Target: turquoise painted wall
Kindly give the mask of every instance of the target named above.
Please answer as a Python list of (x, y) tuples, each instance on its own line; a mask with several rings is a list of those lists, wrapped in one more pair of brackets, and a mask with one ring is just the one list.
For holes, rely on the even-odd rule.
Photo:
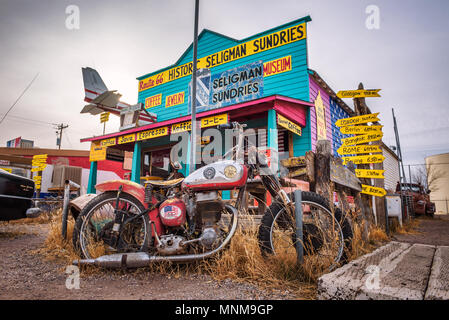
[[(291, 55), (292, 70), (264, 78), (263, 96), (270, 96), (275, 94), (282, 95), (302, 100), (309, 101), (309, 84), (307, 50), (307, 38), (262, 52), (245, 57), (211, 68), (211, 75), (221, 72), (256, 61), (267, 62)], [(183, 116), (188, 115), (188, 86), (192, 76), (185, 76), (185, 77), (139, 92), (138, 97), (138, 101), (145, 104), (145, 99), (158, 94), (162, 94), (162, 105), (147, 109), (148, 111), (156, 113), (158, 117), (158, 121), (162, 121), (177, 118)], [(234, 46), (287, 28), (292, 26), (310, 21), (310, 17), (305, 17), (266, 31), (242, 40), (235, 40), (208, 30), (203, 30), (199, 37), (198, 44), (198, 59), (220, 51)], [(139, 76), (138, 80), (144, 79), (152, 75), (157, 74), (169, 68), (175, 67), (192, 61), (192, 50), (191, 45), (176, 63), (171, 66), (140, 77)], [(179, 92), (185, 92), (185, 98), (183, 104), (170, 107), (165, 107), (165, 97)]]

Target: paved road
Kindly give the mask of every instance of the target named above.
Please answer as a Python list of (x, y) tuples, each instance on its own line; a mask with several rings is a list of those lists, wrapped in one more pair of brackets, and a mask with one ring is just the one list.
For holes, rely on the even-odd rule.
[(427, 299), (432, 300), (436, 299), (449, 300), (449, 219), (444, 218), (431, 220), (427, 219), (422, 219), (417, 234), (398, 235), (394, 237), (397, 241), (393, 241), (371, 253), (361, 257), (329, 274), (322, 276), (318, 282), (318, 298), (323, 299), (343, 299), (347, 300), (362, 299), (407, 299), (420, 300)]

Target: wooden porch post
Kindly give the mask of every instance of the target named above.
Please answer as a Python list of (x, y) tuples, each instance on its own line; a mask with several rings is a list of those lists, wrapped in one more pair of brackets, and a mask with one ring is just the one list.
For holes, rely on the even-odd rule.
[(97, 183), (97, 161), (92, 161), (90, 167), (88, 184), (87, 191), (88, 194), (95, 194), (96, 192), (95, 186)]
[(141, 168), (141, 143), (142, 142), (138, 141), (134, 143), (134, 149), (132, 161), (131, 181), (135, 182), (140, 184)]

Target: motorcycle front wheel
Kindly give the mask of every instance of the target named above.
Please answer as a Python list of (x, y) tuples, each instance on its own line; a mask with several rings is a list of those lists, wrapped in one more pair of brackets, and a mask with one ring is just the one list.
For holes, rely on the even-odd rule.
[[(305, 259), (309, 259), (312, 263), (320, 265), (327, 269), (332, 269), (336, 267), (338, 263), (343, 262), (347, 259), (347, 253), (351, 245), (352, 229), (347, 219), (343, 215), (340, 209), (335, 208), (334, 213), (331, 212), (328, 201), (318, 194), (310, 192), (302, 192), (303, 226), (303, 237), (302, 241), (296, 238), (296, 223), (294, 209), (294, 205), (290, 211), (279, 201), (274, 201), (272, 205), (268, 208), (263, 217), (259, 229), (259, 244), (262, 255), (266, 257), (270, 255), (282, 259), (291, 259), (296, 257), (296, 245), (299, 240), (302, 245)], [(290, 198), (294, 203), (294, 194), (290, 194)]]
[(117, 191), (109, 191), (101, 194), (92, 199), (84, 208), (80, 213), (76, 221), (73, 233), (72, 241), (75, 248), (84, 259), (94, 259), (100, 256), (105, 255), (123, 252), (136, 252), (145, 250), (148, 246), (149, 222), (148, 214), (144, 214), (137, 218), (128, 220), (145, 211), (145, 207), (132, 195), (125, 193), (121, 193), (117, 209), (121, 210), (124, 215), (124, 221), (117, 243), (112, 244), (112, 228), (114, 223), (117, 195)]

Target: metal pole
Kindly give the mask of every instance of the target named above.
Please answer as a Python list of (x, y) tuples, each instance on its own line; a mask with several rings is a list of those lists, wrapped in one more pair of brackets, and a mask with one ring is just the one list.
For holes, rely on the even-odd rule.
[(193, 172), (196, 168), (196, 137), (197, 133), (196, 108), (196, 89), (197, 81), (196, 83), (197, 75), (197, 56), (198, 34), (198, 29), (199, 7), (199, 0), (195, 0), (195, 13), (194, 30), (193, 53), (193, 61), (192, 59), (193, 67), (192, 81), (191, 104), (191, 125), (190, 148), (190, 156), (189, 173)]
[(303, 254), (304, 256), (303, 247), (303, 222), (302, 199), (302, 195), (301, 190), (295, 190), (294, 194), (295, 196), (295, 209), (296, 231), (296, 241), (295, 246), (297, 254), (297, 260), (299, 264), (303, 264)]
[(385, 222), (386, 220), (385, 226), (385, 230), (387, 235), (389, 235), (389, 227), (388, 210), (387, 202), (387, 198), (385, 195), (384, 199), (385, 205)]
[(409, 183), (411, 184), (412, 183), (411, 172), (411, 166), (409, 163), (408, 167), (409, 175)]
[(67, 227), (68, 209), (70, 201), (70, 181), (65, 179), (64, 192), (63, 208), (62, 215), (62, 235), (63, 239), (66, 239), (67, 231)]

